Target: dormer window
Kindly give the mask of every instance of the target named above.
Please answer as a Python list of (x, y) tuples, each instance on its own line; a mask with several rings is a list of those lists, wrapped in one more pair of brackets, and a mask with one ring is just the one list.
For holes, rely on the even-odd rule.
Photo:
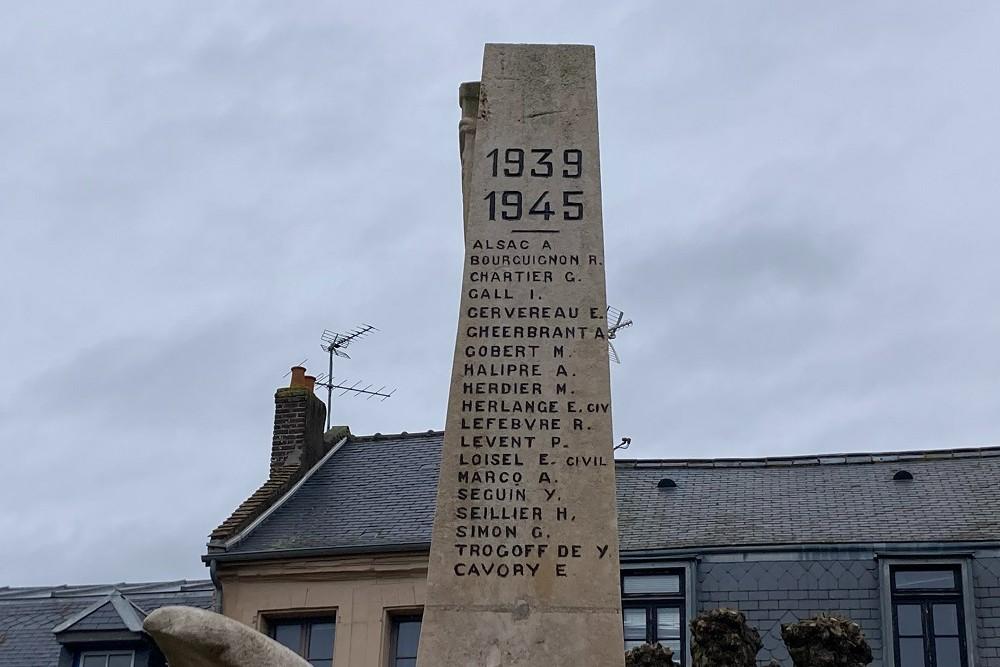
[(134, 663), (134, 651), (85, 651), (80, 654), (79, 659), (77, 663), (78, 667), (133, 667)]
[(145, 667), (147, 663), (146, 653), (141, 651), (137, 662), (134, 648), (148, 641), (141, 628), (146, 613), (132, 601), (122, 595), (118, 589), (113, 589), (107, 597), (100, 599), (62, 622), (52, 630), (57, 642), (64, 646), (64, 655), (73, 657), (72, 667)]

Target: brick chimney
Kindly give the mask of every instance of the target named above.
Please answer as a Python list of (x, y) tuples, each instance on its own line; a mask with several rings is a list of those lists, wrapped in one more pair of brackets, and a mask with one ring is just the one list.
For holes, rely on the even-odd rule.
[(226, 549), (226, 540), (236, 535), (269, 507), (324, 456), (336, 442), (351, 435), (347, 427), (335, 427), (326, 438), (324, 433), (326, 406), (314, 393), (315, 378), (307, 375), (304, 367), (292, 367), (290, 387), (278, 389), (275, 394), (275, 413), (269, 478), (223, 522), (210, 534), (209, 551)]
[(292, 368), (290, 387), (278, 389), (275, 394), (275, 412), (270, 469), (272, 475), (277, 472), (288, 472), (309, 468), (323, 456), (326, 406), (314, 393), (315, 378), (306, 374), (306, 368), (298, 366)]

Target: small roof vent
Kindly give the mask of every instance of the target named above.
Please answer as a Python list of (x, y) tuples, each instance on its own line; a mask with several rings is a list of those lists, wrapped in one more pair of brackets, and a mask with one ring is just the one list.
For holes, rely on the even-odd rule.
[(914, 478), (912, 474), (908, 471), (904, 470), (900, 470), (894, 474), (893, 479), (896, 481), (912, 481)]
[(663, 478), (658, 482), (657, 487), (663, 489), (676, 488), (677, 486), (676, 482), (670, 478)]

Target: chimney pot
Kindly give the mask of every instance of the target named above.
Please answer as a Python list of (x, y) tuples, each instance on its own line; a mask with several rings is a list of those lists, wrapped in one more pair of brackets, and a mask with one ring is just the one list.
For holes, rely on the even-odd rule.
[(301, 366), (295, 366), (291, 368), (291, 379), (289, 387), (306, 387), (306, 369)]
[(304, 378), (304, 386), (311, 392), (313, 392), (315, 388), (316, 378), (310, 375), (306, 375)]

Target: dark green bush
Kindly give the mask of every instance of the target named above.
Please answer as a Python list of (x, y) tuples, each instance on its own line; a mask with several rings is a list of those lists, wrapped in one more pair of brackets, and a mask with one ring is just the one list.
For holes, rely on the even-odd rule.
[(659, 644), (645, 644), (626, 652), (625, 657), (625, 667), (674, 667), (672, 650)]
[(692, 664), (696, 667), (756, 667), (756, 656), (762, 645), (758, 631), (747, 624), (744, 614), (736, 610), (723, 608), (708, 611), (695, 618), (690, 624), (692, 633)]
[(851, 619), (822, 615), (795, 623), (783, 624), (781, 628), (781, 634), (795, 667), (863, 667), (872, 662), (873, 656), (869, 645), (860, 626)]

